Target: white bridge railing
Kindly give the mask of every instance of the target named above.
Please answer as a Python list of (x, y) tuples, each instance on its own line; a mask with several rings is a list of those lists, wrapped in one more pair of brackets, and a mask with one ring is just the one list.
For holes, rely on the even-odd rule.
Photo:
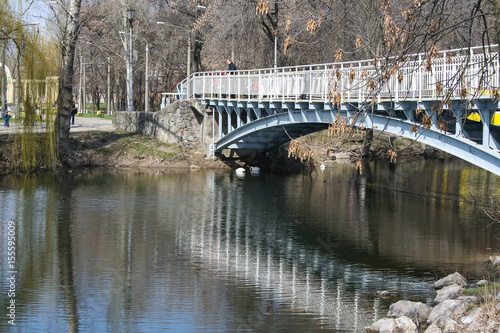
[(179, 98), (228, 99), (262, 101), (292, 101), (305, 100), (341, 103), (391, 100), (396, 102), (406, 100), (439, 99), (446, 95), (450, 98), (474, 98), (480, 96), (497, 96), (500, 82), (498, 45), (442, 51), (430, 59), (426, 54), (417, 54), (406, 56), (403, 61), (393, 58), (289, 67), (283, 67), (276, 69), (260, 69), (193, 73), (190, 77), (179, 84)]

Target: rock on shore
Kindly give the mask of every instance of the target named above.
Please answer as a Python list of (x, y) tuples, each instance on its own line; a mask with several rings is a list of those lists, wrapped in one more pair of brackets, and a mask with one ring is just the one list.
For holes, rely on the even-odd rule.
[(387, 333), (395, 332), (416, 333), (472, 332), (500, 333), (500, 299), (498, 295), (492, 299), (480, 303), (476, 296), (462, 296), (464, 288), (468, 282), (460, 273), (456, 272), (432, 284), (437, 291), (436, 297), (433, 302), (434, 308), (420, 302), (414, 302), (402, 300), (391, 305), (386, 316), (369, 327), (365, 328), (365, 332), (372, 333), (382, 332)]

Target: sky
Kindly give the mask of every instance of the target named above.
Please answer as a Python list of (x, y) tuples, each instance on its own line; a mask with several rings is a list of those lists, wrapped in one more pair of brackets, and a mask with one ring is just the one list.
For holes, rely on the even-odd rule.
[(24, 14), (22, 19), (28, 23), (37, 23), (44, 27), (46, 23), (46, 19), (51, 13), (49, 5), (46, 4), (55, 1), (41, 0), (8, 0), (9, 3), (12, 9), (19, 13), (20, 7)]

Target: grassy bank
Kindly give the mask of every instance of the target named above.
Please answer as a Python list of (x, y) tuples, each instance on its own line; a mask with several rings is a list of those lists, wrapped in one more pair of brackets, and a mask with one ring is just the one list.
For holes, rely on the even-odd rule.
[[(70, 133), (70, 144), (73, 154), (69, 161), (69, 167), (104, 167), (113, 168), (117, 167), (128, 168), (163, 168), (167, 167), (192, 168), (224, 168), (224, 164), (205, 157), (204, 153), (191, 148), (176, 146), (162, 142), (144, 135), (119, 131), (110, 132), (100, 131)], [(22, 171), (18, 154), (21, 148), (21, 139), (20, 134), (10, 134), (8, 135), (0, 135), (0, 173), (4, 174)], [(38, 169), (44, 169), (49, 166), (43, 164), (43, 151), (36, 151), (36, 159), (39, 165)], [(36, 140), (43, 140), (43, 134), (36, 133)]]

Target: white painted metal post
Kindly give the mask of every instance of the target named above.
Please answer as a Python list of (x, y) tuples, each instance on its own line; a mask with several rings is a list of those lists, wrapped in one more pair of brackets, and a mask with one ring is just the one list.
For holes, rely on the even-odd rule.
[(418, 58), (418, 64), (419, 62), (418, 69), (419, 69), (418, 72), (418, 100), (421, 101), (422, 99), (422, 67), (421, 56), (419, 53)]
[[(361, 78), (360, 80), (360, 84), (358, 86), (358, 103), (361, 103), (362, 101), (361, 90), (363, 86), (361, 83)], [(358, 64), (359, 66), (359, 72), (361, 75), (361, 70), (362, 66), (360, 61)]]

